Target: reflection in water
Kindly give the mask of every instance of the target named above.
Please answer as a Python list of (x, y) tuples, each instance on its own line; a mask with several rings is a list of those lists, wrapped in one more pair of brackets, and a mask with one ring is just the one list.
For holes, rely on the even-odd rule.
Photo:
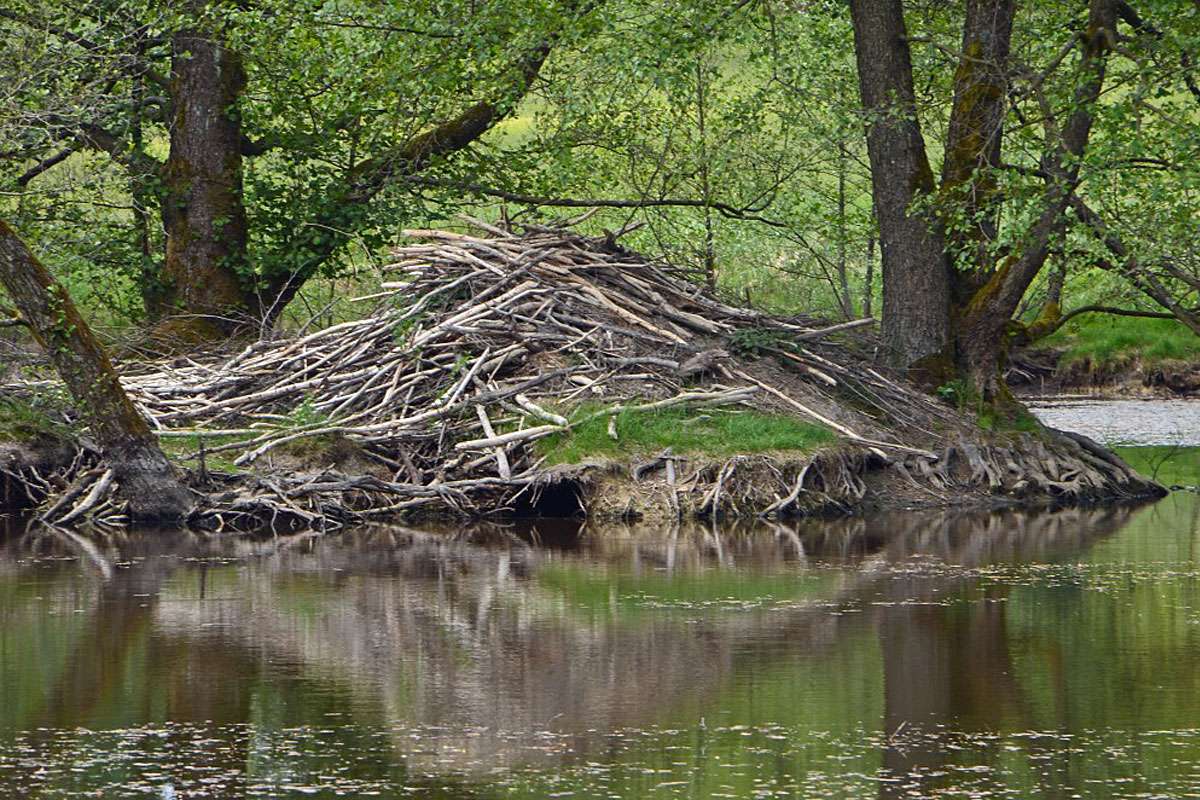
[(326, 793), (438, 796), (771, 796), (908, 796), (947, 792), (1113, 797), (1179, 790), (1197, 779), (1200, 681), (1189, 667), (1200, 653), (1196, 503), (1179, 496), (1149, 508), (1026, 514), (911, 513), (747, 530), (492, 530), (444, 534), (381, 526), (336, 536), (253, 541), (182, 533), (128, 534), (101, 541), (17, 526), (0, 541), (0, 795), (24, 786), (53, 797), (98, 792), (211, 797)]

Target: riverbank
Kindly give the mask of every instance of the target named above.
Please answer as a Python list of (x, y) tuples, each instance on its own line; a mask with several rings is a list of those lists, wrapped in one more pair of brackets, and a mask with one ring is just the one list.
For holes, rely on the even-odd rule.
[(1015, 392), (1022, 397), (1052, 397), (1071, 396), (1145, 398), (1191, 397), (1200, 393), (1200, 338), (1181, 323), (1171, 320), (1089, 315), (1074, 320), (1046, 340), (1012, 355), (1006, 378)]
[[(1042, 429), (1027, 418), (980, 420), (894, 375), (874, 360), (875, 343), (861, 331), (871, 320), (831, 325), (814, 318), (773, 316), (727, 304), (682, 278), (672, 266), (650, 262), (607, 238), (589, 239), (559, 228), (534, 228), (521, 235), (490, 228), (482, 237), (444, 231), (411, 232), (415, 242), (397, 251), (379, 292), (363, 297), (364, 317), (291, 338), (256, 342), (239, 351), (123, 366), (122, 384), (203, 498), (192, 525), (219, 530), (328, 530), (369, 520), (432, 515), (571, 514), (623, 517), (778, 517), (921, 505), (1055, 504), (1129, 501), (1158, 496), (1162, 491), (1103, 449), (1077, 436)], [(4, 476), (41, 504), (43, 517), (53, 523), (125, 524), (112, 474), (84, 440), (77, 440), (71, 462), (51, 472), (10, 462)], [(3, 386), (4, 396), (32, 405), (53, 391), (54, 381), (34, 375)]]

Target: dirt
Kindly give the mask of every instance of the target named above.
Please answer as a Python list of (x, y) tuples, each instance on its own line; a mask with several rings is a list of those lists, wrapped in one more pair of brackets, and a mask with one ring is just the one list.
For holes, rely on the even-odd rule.
[(717, 460), (701, 458), (662, 458), (630, 463), (602, 460), (549, 469), (545, 484), (530, 492), (516, 512), (532, 516), (586, 516), (591, 519), (632, 521), (665, 526), (688, 520), (776, 518), (847, 515), (931, 507), (1046, 507), (1147, 501), (1163, 495), (1162, 488), (1136, 475), (1128, 466), (1096, 445), (1070, 435), (1001, 434), (980, 439), (960, 440), (941, 451), (937, 463), (921, 458), (889, 459), (862, 447), (845, 445), (820, 450), (810, 455), (756, 455)]
[(20, 510), (34, 507), (41, 503), (47, 493), (39, 481), (17, 480), (17, 476), (41, 476), (48, 487), (60, 488), (53, 479), (54, 475), (68, 469), (72, 464), (78, 451), (74, 443), (66, 439), (48, 434), (39, 434), (21, 441), (6, 440), (0, 434), (0, 510)]
[(1136, 359), (1118, 364), (1096, 365), (1086, 361), (1064, 364), (1059, 361), (1061, 353), (1047, 350), (1017, 352), (1011, 359), (1007, 375), (1008, 383), (1016, 395), (1023, 398), (1041, 398), (1061, 396), (1116, 397), (1125, 398), (1164, 398), (1196, 396), (1200, 391), (1200, 363), (1170, 360), (1146, 364)]

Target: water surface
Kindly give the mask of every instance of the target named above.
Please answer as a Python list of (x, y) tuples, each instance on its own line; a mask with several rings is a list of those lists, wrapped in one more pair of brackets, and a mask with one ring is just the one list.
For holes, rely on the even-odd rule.
[(1200, 447), (1200, 399), (1132, 399), (1110, 400), (1073, 398), (1049, 401), (1039, 401), (1031, 405), (1031, 409), (1046, 424), (1056, 428), (1081, 432), (1099, 441), (1114, 445)]
[[(603, 529), (561, 524), (437, 532), (378, 526), (334, 536), (247, 540), (175, 532), (95, 538), (0, 524), (0, 797), (857, 798), (968, 797), (1127, 798), (1200, 796), (1200, 502), (1181, 491), (1152, 506), (1020, 514), (913, 513), (748, 529)], [(1123, 451), (1136, 466), (1168, 483), (1200, 484), (1200, 452), (1147, 436), (1158, 447)], [(1071, 427), (1092, 434), (1115, 418), (1136, 432), (1143, 418), (1102, 408), (1072, 411)]]
[(1184, 797), (1200, 783), (1200, 505), (1181, 493), (1149, 508), (1031, 514), (904, 514), (758, 530), (499, 530), (437, 534), (381, 526), (334, 537), (249, 541), (181, 534), (131, 535), (89, 542), (58, 533), (10, 531), (0, 544), (0, 796), (43, 797), (982, 797)]

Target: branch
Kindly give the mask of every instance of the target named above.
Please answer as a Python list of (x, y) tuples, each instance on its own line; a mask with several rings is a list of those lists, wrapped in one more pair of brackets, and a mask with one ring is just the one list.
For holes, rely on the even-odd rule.
[(575, 208), (622, 208), (629, 209), (662, 207), (709, 208), (730, 219), (760, 222), (772, 227), (785, 228), (790, 226), (781, 221), (763, 217), (745, 208), (740, 208), (724, 203), (685, 198), (623, 199), (593, 198), (559, 198), (531, 195), (488, 187), (474, 183), (411, 176), (405, 179), (406, 183), (432, 187), (444, 187), (532, 206), (545, 206)]
[(99, 51), (103, 49), (99, 44), (59, 26), (54, 25), (43, 20), (28, 17), (6, 8), (0, 8), (0, 18), (7, 19), (27, 27), (45, 31), (59, 38), (92, 52)]
[(438, 39), (458, 39), (461, 34), (449, 31), (436, 31), (385, 24), (363, 22), (350, 17), (339, 19), (317, 18), (314, 24), (332, 27), (366, 30), (387, 33), (398, 33)]
[(1133, 309), (1127, 309), (1098, 305), (1087, 305), (1074, 309), (1060, 317), (1043, 330), (1039, 331), (1041, 338), (1048, 336), (1062, 327), (1073, 318), (1088, 313), (1098, 313), (1116, 316), (1137, 317), (1156, 319), (1177, 319), (1175, 314), (1167, 312), (1144, 311)]
[[(107, 46), (75, 33), (64, 27), (39, 19), (23, 15), (8, 8), (0, 8), (0, 19), (6, 19), (29, 28), (47, 32), (90, 53), (113, 52)], [(167, 79), (143, 63), (142, 69), (147, 78), (161, 87), (169, 86)], [(142, 48), (162, 44), (167, 40), (160, 38), (140, 38)], [(118, 53), (116, 55), (120, 61), (124, 62), (141, 60), (126, 53)]]
[(53, 155), (41, 160), (17, 178), (15, 183), (22, 187), (27, 186), (32, 180), (68, 158), (77, 151), (81, 145), (76, 143)]
[(1122, 274), (1132, 281), (1138, 288), (1194, 332), (1200, 335), (1200, 317), (1180, 305), (1157, 277), (1145, 270), (1137, 258), (1126, 246), (1119, 235), (1109, 229), (1101, 217), (1077, 195), (1072, 194), (1069, 199), (1070, 204), (1079, 219), (1091, 228), (1094, 234), (1119, 261), (1119, 265), (1111, 265), (1100, 259), (1096, 266)]
[(157, 160), (143, 152), (129, 151), (120, 137), (97, 124), (84, 123), (79, 126), (79, 138), (84, 145), (107, 153), (117, 162), (125, 166), (138, 175), (145, 176), (153, 173), (161, 166)]
[[(1162, 38), (1162, 31), (1155, 26), (1145, 21), (1131, 5), (1123, 0), (1118, 0), (1117, 7), (1117, 12), (1121, 19), (1131, 26), (1137, 33), (1144, 33), (1158, 39)], [(1190, 54), (1185, 50), (1181, 50), (1180, 57), (1180, 62), (1183, 69), (1183, 81), (1190, 94), (1200, 103), (1200, 87), (1192, 76), (1194, 64)], [(1200, 1), (1196, 4), (1200, 7)]]
[(264, 139), (254, 140), (243, 133), (240, 139), (240, 151), (242, 156), (249, 157), (253, 157), (261, 155), (278, 146), (278, 142), (271, 139)]
[(0, 306), (0, 329), (14, 327), (29, 327), (27, 321), (22, 317), (18, 311), (4, 306)]
[[(312, 219), (302, 225), (295, 239), (285, 244), (286, 251), (272, 259), (277, 263), (296, 262), (290, 271), (269, 278), (264, 289), (264, 323), (272, 322), (313, 272), (332, 255), (346, 238), (328, 233), (354, 227), (346, 216), (361, 217), (360, 208), (391, 184), (415, 176), (429, 166), (437, 157), (463, 150), (476, 141), (508, 114), (530, 90), (544, 63), (563, 32), (560, 27), (519, 58), (514, 66), (517, 74), (511, 90), (500, 97), (475, 103), (457, 116), (407, 140), (378, 156), (364, 160), (353, 168), (346, 188)], [(569, 0), (568, 9), (575, 9), (577, 19), (591, 8), (596, 0)]]

